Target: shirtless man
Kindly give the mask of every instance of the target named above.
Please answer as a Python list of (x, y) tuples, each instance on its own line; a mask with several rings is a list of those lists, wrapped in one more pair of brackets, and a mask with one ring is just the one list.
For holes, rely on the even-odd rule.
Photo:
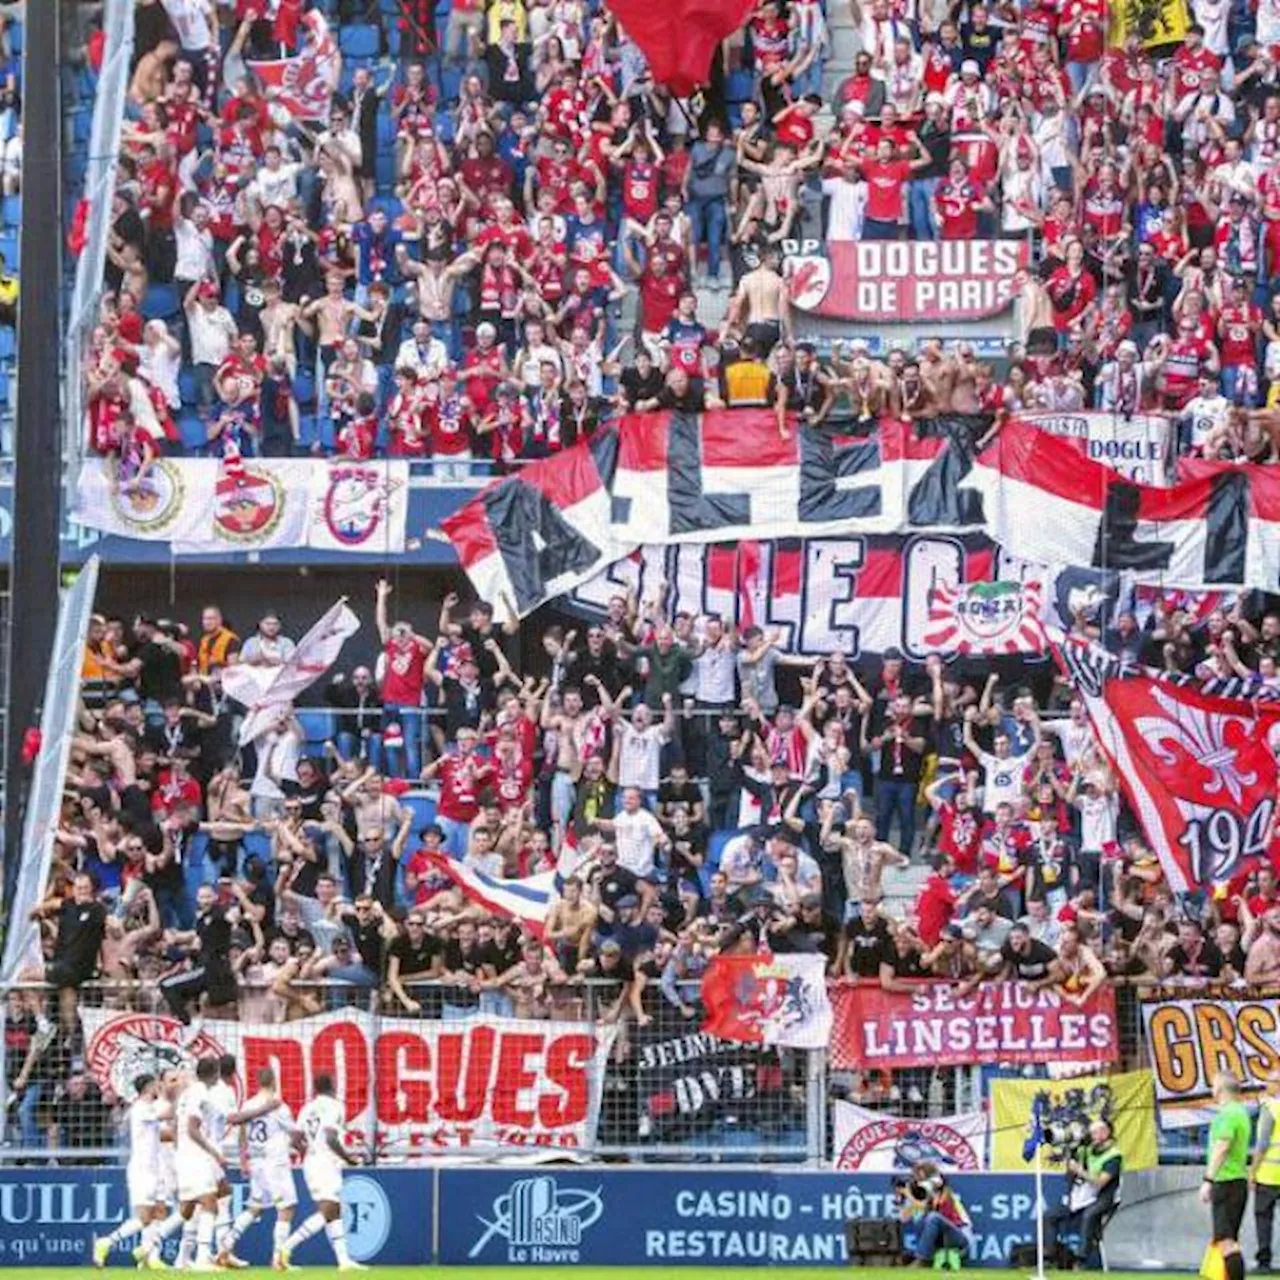
[(728, 313), (729, 320), (742, 329), (745, 335), (753, 339), (765, 360), (779, 340), (792, 337), (792, 320), (786, 284), (779, 271), (780, 253), (776, 246), (770, 245), (764, 249), (760, 266), (742, 276), (737, 289), (730, 299)]
[(472, 251), (462, 254), (449, 264), (437, 258), (419, 262), (410, 257), (407, 246), (403, 242), (396, 245), (396, 265), (403, 277), (414, 282), (419, 315), (433, 326), (433, 332), (451, 323), (453, 312), (453, 298), (459, 280), (473, 269), (480, 261), (479, 253)]
[(328, 360), (336, 357), (345, 338), (352, 318), (373, 319), (371, 314), (344, 296), (344, 280), (337, 272), (326, 276), (325, 295), (310, 302), (304, 299), (299, 315), (302, 322), (309, 327), (314, 323), (318, 345), (323, 353), (328, 353)]
[(266, 302), (259, 315), (264, 337), (263, 355), (268, 363), (275, 358), (282, 358), (291, 377), (296, 376), (297, 362), (294, 336), (300, 312), (298, 305), (284, 300), (281, 293), (281, 283), (276, 277), (266, 279), (263, 286)]
[(838, 851), (841, 855), (848, 902), (878, 902), (883, 895), (882, 879), (886, 866), (903, 867), (909, 865), (909, 859), (889, 843), (875, 839), (874, 825), (870, 819), (860, 814), (855, 815), (847, 834), (841, 835), (831, 831), (836, 807), (831, 802), (824, 802), (821, 821), (820, 842), (823, 847)]
[(919, 357), (920, 376), (932, 403), (942, 411), (950, 406), (956, 374), (956, 360), (944, 352), (940, 339), (932, 338), (926, 341)]

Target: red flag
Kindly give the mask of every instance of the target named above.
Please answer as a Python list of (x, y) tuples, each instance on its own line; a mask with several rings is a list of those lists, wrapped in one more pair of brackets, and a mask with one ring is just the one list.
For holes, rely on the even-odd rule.
[(341, 62), (336, 41), (323, 16), (318, 10), (311, 10), (301, 20), (306, 32), (302, 50), (295, 56), (271, 61), (250, 62), (249, 66), (262, 84), (272, 106), (280, 108), (287, 116), (301, 120), (321, 120), (327, 117), (333, 93), (337, 86), (341, 68)]
[(703, 978), (701, 995), (707, 1014), (702, 1031), (727, 1040), (804, 1048), (826, 1047), (831, 1033), (832, 1013), (825, 983), (825, 957), (820, 954), (771, 955), (749, 954), (713, 956)]
[(1274, 699), (1217, 696), (1192, 680), (1178, 681), (1153, 670), (1122, 662), (1096, 647), (1059, 633), (1050, 634), (1055, 656), (1085, 705), (1098, 740), (1175, 892), (1222, 884), (1256, 860), (1274, 859), (1272, 832), (1277, 790), (1276, 750), (1280, 747), (1280, 707)]
[(609, 0), (608, 7), (645, 55), (655, 81), (670, 88), (677, 97), (687, 97), (708, 80), (711, 60), (720, 42), (742, 27), (755, 7), (755, 0), (673, 0), (669, 3), (654, 4), (649, 0)]

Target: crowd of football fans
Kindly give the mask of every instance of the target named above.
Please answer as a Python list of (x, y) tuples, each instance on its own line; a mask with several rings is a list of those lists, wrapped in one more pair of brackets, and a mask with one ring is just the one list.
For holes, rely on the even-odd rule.
[[(455, 5), (436, 50), (425, 4), (371, 10), (380, 48), (349, 55), (327, 121), (291, 121), (253, 80), (248, 63), (303, 49), (315, 30), (287, 3), (211, 7), (142, 0), (107, 294), (90, 364), (90, 443), (136, 479), (158, 453), (400, 455), (458, 469), (473, 456), (501, 466), (564, 449), (619, 409), (765, 403), (800, 414), (803, 425), (1034, 407), (1167, 410), (1181, 418), (1183, 446), (1209, 456), (1269, 460), (1280, 342), (1272, 291), (1280, 214), (1280, 100), (1273, 57), (1280, 9), (1197, 2), (1186, 37), (1148, 51), (1137, 38), (1107, 49), (1104, 0), (1016, 5), (855, 5), (861, 52), (837, 69), (819, 0), (766, 1), (721, 56), (708, 94), (673, 102), (608, 14), (578, 0)], [(832, 975), (895, 985), (927, 977), (971, 987), (1000, 975), (1081, 999), (1112, 978), (1271, 985), (1280, 980), (1280, 889), (1266, 868), (1211, 896), (1174, 896), (1067, 688), (1038, 665), (798, 659), (766, 631), (618, 597), (601, 621), (504, 633), (483, 602), (417, 619), (380, 584), (365, 604), (383, 648), (376, 664), (341, 671), (246, 747), (220, 674), (232, 662), (281, 665), (295, 644), (274, 614), (235, 628), (211, 605), (198, 619), (96, 618), (84, 659), (85, 696), (41, 931), (58, 1010), (36, 995), (9, 999), (5, 1067), (25, 1136), (35, 1138), (79, 1051), (74, 1013), (89, 978), (124, 979), (178, 1016), (289, 1020), (353, 999), (434, 1018), (481, 1010), (547, 1018), (575, 1011), (639, 1027), (658, 1017), (697, 1021), (696, 978), (716, 950), (821, 951)], [(819, 351), (797, 340), (779, 245), (801, 231), (827, 239), (1014, 236), (1031, 245), (1031, 268), (1018, 278), (1020, 339), (999, 368), (934, 341), (875, 360), (855, 343)], [(1252, 598), (1196, 617), (1159, 601), (1147, 616), (1077, 617), (1074, 629), (1155, 667), (1276, 686), (1280, 617)], [(559, 876), (539, 942), (523, 924), (476, 902), (439, 869), (442, 855), (490, 877)], [(338, 35), (367, 17), (362, 0), (325, 8)], [(903, 1099), (865, 1080), (861, 1097)]]
[[(397, 456), (429, 460), (442, 476), (556, 454), (621, 409), (770, 403), (803, 415), (806, 428), (962, 411), (1159, 409), (1177, 417), (1183, 450), (1218, 459), (1271, 459), (1280, 338), (1273, 282), (1280, 274), (1280, 89), (1272, 50), (1280, 32), (1275, 4), (1198, 0), (1189, 31), (1141, 30), (1108, 47), (1106, 0), (997, 4), (853, 0), (856, 56), (838, 67), (822, 0), (766, 0), (716, 58), (708, 91), (681, 101), (650, 77), (643, 54), (601, 6), (580, 0), (499, 0), (432, 7), (417, 0), (327, 0), (320, 8), (345, 54), (327, 119), (300, 119), (253, 67), (317, 49), (313, 6), (279, 0), (139, 0), (137, 46), (110, 247), (109, 289), (88, 360), (88, 442), (134, 483), (157, 454)], [(1003, 359), (984, 364), (965, 343), (871, 352), (861, 343), (809, 343), (792, 313), (782, 249), (789, 240), (975, 239), (1023, 241), (1030, 264), (1016, 279), (1018, 334)]]

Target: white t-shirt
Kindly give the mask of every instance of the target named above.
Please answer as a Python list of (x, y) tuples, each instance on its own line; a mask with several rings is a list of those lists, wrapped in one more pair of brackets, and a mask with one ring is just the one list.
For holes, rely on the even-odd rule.
[(252, 1160), (270, 1165), (288, 1165), (291, 1151), (290, 1137), (295, 1127), (292, 1111), (287, 1104), (282, 1103), (273, 1110), (247, 1123), (245, 1127), (249, 1155)]
[(307, 1149), (304, 1162), (313, 1166), (340, 1170), (343, 1162), (329, 1147), (328, 1137), (330, 1133), (340, 1137), (343, 1121), (342, 1106), (334, 1096), (319, 1095), (306, 1104), (298, 1115), (298, 1127), (306, 1137)]
[(1046, 732), (1056, 737), (1061, 745), (1066, 763), (1070, 768), (1083, 753), (1091, 740), (1092, 734), (1087, 722), (1077, 723), (1068, 719), (1047, 722), (1043, 727)]
[(160, 1130), (163, 1116), (167, 1110), (167, 1104), (159, 1099), (136, 1099), (129, 1109), (129, 1162), (138, 1168), (158, 1171), (160, 1167)]
[(1084, 794), (1077, 796), (1075, 803), (1081, 814), (1081, 850), (1089, 852), (1100, 852), (1106, 844), (1115, 843), (1118, 808), (1118, 800), (1113, 792), (1099, 795)]
[(619, 864), (639, 877), (646, 878), (652, 875), (654, 868), (656, 843), (662, 832), (662, 828), (652, 813), (642, 808), (633, 813), (621, 810), (614, 816), (614, 832)]
[(193, 1081), (184, 1090), (177, 1101), (175, 1122), (177, 1157), (184, 1160), (209, 1159), (208, 1153), (189, 1133), (189, 1123), (192, 1118), (199, 1119), (201, 1132), (206, 1141), (217, 1145), (212, 1116), (214, 1107), (208, 1087), (198, 1081)]
[(993, 814), (1000, 803), (1005, 802), (1015, 805), (1021, 796), (1024, 767), (1023, 758), (1011, 755), (1002, 759), (985, 752), (979, 752), (977, 758), (983, 772), (983, 807), (985, 812)]
[(666, 731), (661, 725), (651, 725), (642, 731), (636, 729), (628, 722), (623, 722), (619, 729), (621, 740), (618, 768), (618, 784), (620, 788), (634, 787), (651, 792), (658, 788), (660, 780), (660, 758), (662, 746), (666, 739)]

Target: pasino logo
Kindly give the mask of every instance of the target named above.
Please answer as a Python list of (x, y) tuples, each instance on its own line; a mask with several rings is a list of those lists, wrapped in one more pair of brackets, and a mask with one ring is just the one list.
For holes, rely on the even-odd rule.
[(580, 1260), (580, 1246), (585, 1234), (603, 1215), (603, 1203), (600, 1188), (562, 1187), (553, 1176), (540, 1175), (514, 1180), (505, 1192), (494, 1199), (491, 1219), (477, 1215), (486, 1230), (469, 1251), (469, 1257), (477, 1258), (495, 1238), (507, 1244), (507, 1260), (515, 1262), (576, 1262)]
[(381, 1185), (373, 1179), (365, 1176), (349, 1176), (343, 1180), (342, 1197), (348, 1249), (353, 1259), (361, 1263), (376, 1258), (386, 1243), (390, 1232), (391, 1212), (387, 1196)]

